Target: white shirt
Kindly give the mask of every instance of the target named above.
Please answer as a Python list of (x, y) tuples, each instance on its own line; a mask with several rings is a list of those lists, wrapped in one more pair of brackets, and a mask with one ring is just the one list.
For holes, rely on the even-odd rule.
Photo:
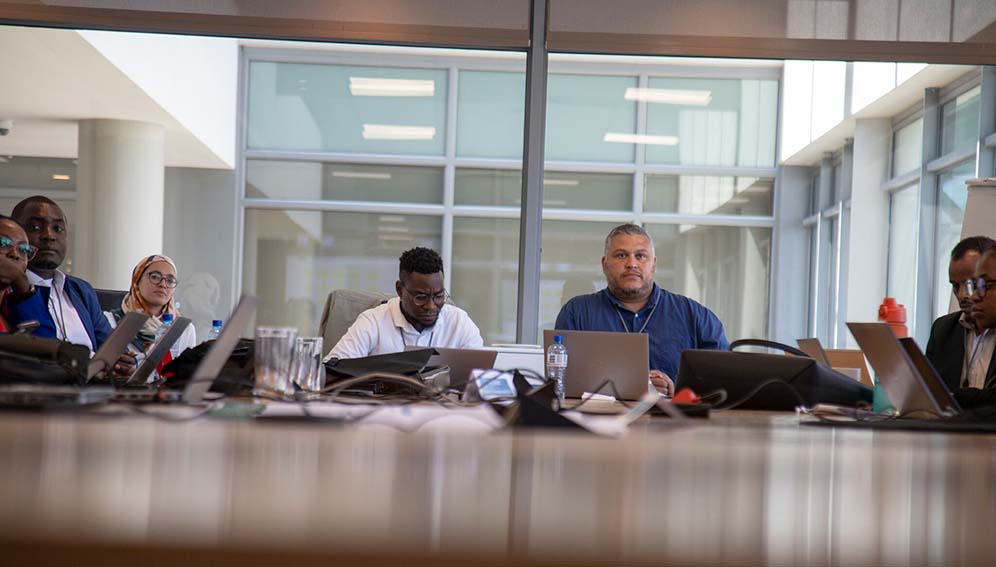
[(420, 332), (416, 330), (401, 312), (400, 298), (396, 297), (385, 303), (363, 312), (327, 355), (325, 362), (334, 357), (342, 359), (362, 358), (367, 356), (404, 351), (407, 346), (415, 346), (455, 348), (479, 348), (483, 346), (483, 340), (479, 330), (465, 311), (450, 304), (444, 304), (434, 325)]
[(65, 290), (65, 274), (59, 270), (55, 271), (53, 278), (49, 279), (43, 279), (29, 269), (26, 273), (29, 283), (37, 287), (46, 287), (51, 288), (48, 304), (48, 311), (54, 323), (57, 338), (75, 344), (86, 346), (93, 353), (93, 345), (85, 327), (74, 305)]
[(982, 334), (978, 334), (972, 329), (966, 333), (966, 344), (962, 383), (964, 387), (981, 389), (985, 387), (986, 377), (996, 345), (996, 332), (992, 329), (986, 329)]

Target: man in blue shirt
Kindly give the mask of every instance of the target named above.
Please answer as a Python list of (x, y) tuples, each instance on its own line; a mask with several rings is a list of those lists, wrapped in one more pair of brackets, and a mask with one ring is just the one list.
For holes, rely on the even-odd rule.
[(601, 262), (608, 288), (592, 294), (577, 296), (567, 302), (558, 315), (555, 327), (562, 330), (645, 332), (649, 335), (650, 380), (663, 394), (674, 395), (674, 385), (671, 377), (676, 376), (681, 352), (687, 349), (728, 349), (729, 345), (721, 322), (712, 311), (693, 300), (660, 288), (654, 281), (656, 258), (652, 238), (641, 226), (626, 224), (616, 227), (608, 234)]

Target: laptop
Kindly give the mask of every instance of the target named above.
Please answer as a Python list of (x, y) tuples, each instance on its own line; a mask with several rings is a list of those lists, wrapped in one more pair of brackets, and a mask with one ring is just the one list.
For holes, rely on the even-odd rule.
[(177, 319), (171, 324), (169, 329), (147, 355), (142, 363), (127, 381), (125, 385), (132, 386), (144, 386), (153, 370), (155, 370), (162, 361), (173, 346), (185, 332), (187, 327), (191, 325), (192, 321), (188, 318), (181, 317)]
[[(564, 379), (565, 387), (565, 397), (578, 398), (589, 392), (610, 395), (626, 400), (641, 400), (651, 387), (649, 380), (649, 335), (641, 333), (601, 332), (591, 331), (544, 330), (544, 353), (553, 341), (554, 336), (561, 335), (568, 354), (568, 364)], [(615, 387), (617, 394), (607, 384), (602, 390), (598, 387), (610, 380)]]
[(241, 299), (216, 340), (212, 344), (208, 352), (195, 369), (183, 391), (144, 389), (119, 391), (115, 397), (116, 401), (131, 402), (147, 402), (151, 401), (168, 402), (181, 401), (186, 404), (197, 405), (203, 402), (208, 391), (227, 361), (243, 332), (252, 320), (259, 302), (257, 297), (246, 294)]
[[(449, 366), (449, 388), (463, 389), (469, 380), (474, 369), (493, 369), (498, 354), (495, 350), (477, 349), (468, 349), (431, 347), (435, 352), (426, 363), (427, 367)], [(405, 350), (420, 350), (425, 347), (409, 347)]]
[(912, 339), (906, 341), (905, 345), (893, 333), (887, 323), (849, 323), (847, 325), (873, 368), (879, 381), (901, 417), (934, 419), (950, 416), (953, 412), (960, 413), (960, 409), (940, 378)]
[(125, 351), (128, 345), (137, 335), (149, 318), (146, 314), (132, 311), (122, 319), (90, 360), (88, 367), (86, 381), (88, 382), (96, 378), (105, 379), (110, 378), (114, 365)]
[(828, 367), (832, 367), (831, 363), (828, 356), (819, 339), (817, 338), (804, 338), (802, 339), (797, 339), (799, 349), (808, 355), (812, 358)]

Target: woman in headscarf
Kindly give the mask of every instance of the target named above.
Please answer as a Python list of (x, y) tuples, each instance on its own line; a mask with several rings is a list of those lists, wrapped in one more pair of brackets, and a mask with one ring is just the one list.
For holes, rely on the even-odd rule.
[[(161, 255), (152, 255), (140, 261), (133, 271), (129, 291), (122, 301), (121, 307), (104, 313), (113, 327), (128, 313), (136, 311), (148, 314), (149, 318), (131, 346), (136, 353), (147, 353), (154, 342), (157, 329), (163, 325), (162, 316), (170, 313), (175, 319), (181, 316), (174, 302), (174, 292), (179, 282), (175, 263), (168, 257)], [(196, 332), (191, 324), (172, 347), (157, 369), (160, 373), (163, 366), (180, 355), (183, 351), (196, 345)]]

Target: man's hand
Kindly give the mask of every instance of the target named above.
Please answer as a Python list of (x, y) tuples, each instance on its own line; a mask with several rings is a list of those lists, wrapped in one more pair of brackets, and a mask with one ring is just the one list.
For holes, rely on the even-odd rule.
[(128, 378), (136, 369), (136, 358), (132, 355), (124, 352), (115, 363), (112, 368), (114, 377), (119, 378)]
[(658, 370), (650, 370), (649, 374), (649, 378), (654, 387), (663, 395), (670, 397), (674, 395), (675, 386), (673, 382), (668, 375)]

